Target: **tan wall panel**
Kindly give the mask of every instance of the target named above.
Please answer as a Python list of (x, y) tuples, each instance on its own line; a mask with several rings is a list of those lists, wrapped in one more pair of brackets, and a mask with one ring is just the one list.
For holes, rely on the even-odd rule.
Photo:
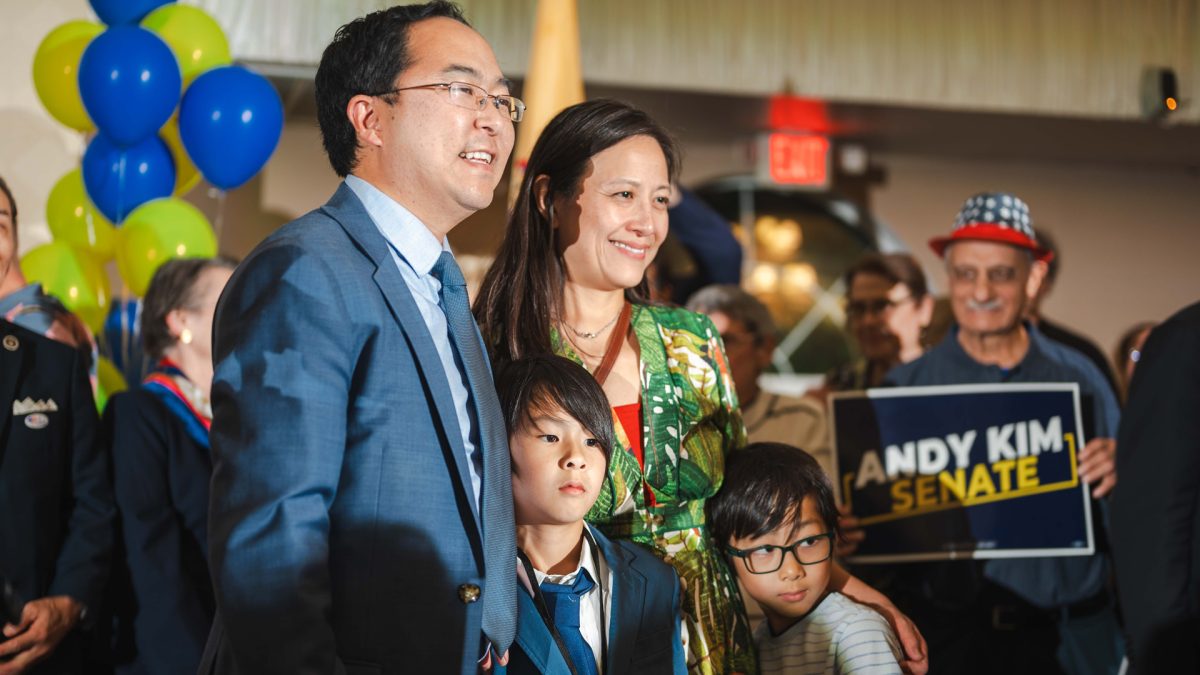
[[(777, 93), (790, 84), (798, 94), (838, 100), (982, 110), (1124, 118), (1139, 116), (1139, 77), (1145, 65), (1175, 67), (1185, 99), (1200, 89), (1200, 0), (696, 0), (579, 0), (583, 69), (588, 81), (641, 87), (757, 94)], [(381, 0), (338, 2), (315, 0), (193, 0), (216, 14), (230, 31), (235, 53), (242, 59), (313, 65), (338, 25), (369, 10), (392, 4)], [(493, 44), (503, 69), (518, 76), (527, 68), (534, 0), (463, 0), (467, 17)], [(1200, 121), (1200, 105), (1181, 111), (1180, 119)]]

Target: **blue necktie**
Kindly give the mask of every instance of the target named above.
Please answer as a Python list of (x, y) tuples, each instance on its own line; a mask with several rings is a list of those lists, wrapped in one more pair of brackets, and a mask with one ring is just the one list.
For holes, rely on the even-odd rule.
[(582, 567), (572, 585), (558, 584), (545, 581), (540, 584), (553, 623), (569, 653), (571, 661), (580, 675), (598, 675), (594, 652), (582, 636), (580, 629), (580, 608), (584, 595), (595, 586), (587, 570)]
[(515, 565), (517, 559), (510, 463), (505, 426), (495, 389), (470, 308), (465, 279), (451, 253), (444, 250), (430, 273), (441, 282), (440, 303), (445, 314), (454, 345), (468, 380), (478, 422), (483, 469), (481, 515), (486, 584), (482, 597), (482, 630), (499, 654), (506, 652), (515, 638), (517, 619), (517, 595)]

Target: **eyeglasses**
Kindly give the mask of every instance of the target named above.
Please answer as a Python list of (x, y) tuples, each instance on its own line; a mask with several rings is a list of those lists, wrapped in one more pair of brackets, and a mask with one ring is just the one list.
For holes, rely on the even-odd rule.
[(828, 560), (832, 554), (833, 533), (828, 532), (803, 538), (787, 546), (765, 545), (746, 550), (738, 549), (730, 546), (726, 547), (728, 554), (735, 557), (741, 558), (747, 570), (754, 574), (766, 574), (775, 572), (781, 568), (784, 560), (785, 553), (790, 551), (800, 565), (814, 565)]
[[(1011, 283), (1016, 280), (1018, 271), (1016, 267), (1008, 266), (997, 266), (985, 269), (984, 274), (989, 284), (996, 285)], [(975, 283), (979, 276), (979, 270), (971, 267), (951, 267), (949, 273), (953, 282), (962, 283)]]
[(375, 96), (385, 96), (409, 90), (422, 89), (435, 89), (445, 92), (451, 104), (462, 108), (479, 111), (483, 111), (489, 98), (494, 106), (514, 122), (521, 122), (526, 106), (521, 100), (511, 95), (505, 94), (494, 95), (489, 93), (481, 87), (463, 82), (447, 82), (445, 83), (434, 83), (397, 88), (373, 94)]
[(849, 301), (846, 305), (846, 313), (851, 318), (860, 318), (867, 315), (879, 315), (909, 300), (914, 300), (913, 296), (908, 296), (898, 299), (881, 298), (883, 299)]

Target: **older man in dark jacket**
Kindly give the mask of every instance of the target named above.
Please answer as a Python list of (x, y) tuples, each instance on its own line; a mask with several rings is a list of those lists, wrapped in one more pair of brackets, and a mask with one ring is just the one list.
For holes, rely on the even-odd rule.
[(114, 516), (106, 459), (93, 442), (98, 419), (82, 355), (76, 350), (5, 321), (0, 321), (0, 571), (11, 584), (16, 597), (25, 601), (18, 620), (4, 624), (0, 645), (0, 675), (78, 673), (82, 671), (81, 625), (86, 624), (89, 608), (98, 608), (107, 578)]

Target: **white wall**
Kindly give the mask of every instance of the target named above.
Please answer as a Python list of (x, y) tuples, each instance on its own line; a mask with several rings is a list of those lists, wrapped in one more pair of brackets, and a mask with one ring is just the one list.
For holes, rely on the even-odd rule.
[(54, 120), (42, 107), (33, 85), (32, 70), (33, 57), (40, 42), (52, 29), (69, 20), (78, 19), (97, 21), (86, 0), (57, 0), (42, 2), (23, 2), (19, 0), (0, 0), (0, 73), (0, 174), (8, 183), (18, 203), (21, 253), (49, 240), (50, 236), (45, 224), (45, 204), (52, 186), (63, 174), (77, 167), (85, 146), (83, 136)]

